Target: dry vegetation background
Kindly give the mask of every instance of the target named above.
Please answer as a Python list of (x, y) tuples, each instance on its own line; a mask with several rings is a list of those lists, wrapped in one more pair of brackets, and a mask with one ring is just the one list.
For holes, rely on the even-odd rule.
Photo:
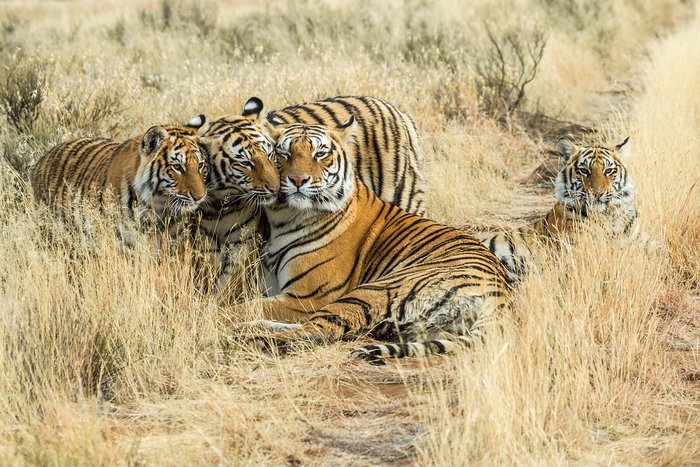
[[(698, 344), (700, 261), (700, 25), (693, 3), (665, 0), (357, 1), (353, 2), (134, 1), (8, 1), (0, 3), (0, 252), (0, 464), (85, 465), (116, 464), (367, 464), (690, 464), (700, 462), (700, 372)], [(367, 94), (391, 101), (416, 118), (425, 151), (431, 217), (457, 225), (511, 225), (552, 205), (552, 190), (518, 182), (546, 159), (553, 137), (582, 125), (598, 130), (587, 138), (612, 144), (631, 134), (634, 152), (627, 164), (636, 183), (647, 232), (668, 244), (668, 255), (647, 253), (634, 244), (622, 248), (594, 230), (550, 257), (523, 284), (513, 315), (500, 317), (505, 333), (491, 338), (484, 347), (457, 357), (395, 362), (380, 369), (347, 359), (348, 343), (278, 358), (226, 343), (220, 322), (227, 309), (193, 288), (193, 271), (186, 258), (156, 252), (146, 238), (127, 255), (116, 251), (112, 221), (94, 217), (90, 235), (71, 231), (34, 203), (26, 179), (30, 164), (52, 145), (77, 136), (102, 135), (126, 139), (157, 123), (184, 122), (200, 112), (212, 116), (238, 112), (248, 96), (259, 95), (269, 109), (337, 94)]]

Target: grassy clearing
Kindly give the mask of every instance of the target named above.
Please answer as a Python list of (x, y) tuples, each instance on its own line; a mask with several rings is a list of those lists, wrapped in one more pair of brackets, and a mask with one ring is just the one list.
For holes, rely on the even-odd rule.
[[(699, 461), (699, 361), (700, 207), (698, 129), (700, 125), (700, 21), (675, 2), (544, 0), (456, 2), (303, 2), (288, 6), (281, 2), (163, 2), (4, 2), (0, 7), (0, 84), (0, 165), (0, 341), (0, 464), (301, 464), (350, 463), (493, 464), (681, 464)], [(125, 256), (114, 243), (116, 220), (93, 216), (87, 230), (75, 233), (34, 203), (25, 179), (32, 162), (54, 143), (79, 136), (100, 134), (124, 139), (156, 123), (186, 121), (195, 114), (237, 112), (248, 97), (258, 94), (269, 108), (344, 93), (376, 95), (395, 103), (416, 118), (425, 150), (430, 216), (452, 224), (511, 225), (551, 204), (553, 193), (516, 182), (543, 161), (553, 130), (528, 124), (531, 113), (598, 127), (597, 140), (613, 143), (630, 133), (635, 150), (628, 163), (648, 234), (668, 244), (668, 256), (612, 244), (594, 230), (549, 258), (526, 280), (512, 316), (502, 316), (503, 334), (494, 334), (483, 348), (456, 358), (393, 362), (380, 369), (346, 359), (351, 342), (276, 359), (222, 340), (224, 309), (208, 295), (197, 293), (191, 255), (158, 253), (145, 237)], [(534, 63), (528, 51), (542, 31), (547, 41), (535, 75), (515, 109), (507, 91), (518, 88), (518, 75)], [(625, 89), (626, 107), (610, 113), (611, 99), (604, 91)], [(503, 62), (494, 59), (494, 42), (505, 50)]]

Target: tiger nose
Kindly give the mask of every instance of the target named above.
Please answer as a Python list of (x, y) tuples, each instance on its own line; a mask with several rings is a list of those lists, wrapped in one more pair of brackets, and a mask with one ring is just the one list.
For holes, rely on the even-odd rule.
[(265, 187), (267, 190), (268, 191), (272, 193), (278, 193), (280, 188), (280, 187), (279, 183), (273, 185), (269, 184), (266, 184)]
[(203, 190), (199, 191), (194, 191), (190, 193), (195, 201), (199, 201), (203, 199), (206, 195), (206, 191)]
[(603, 196), (605, 192), (603, 191), (593, 191), (592, 193), (595, 197), (599, 198)]
[(298, 188), (299, 188), (306, 182), (310, 179), (310, 177), (296, 176), (288, 176), (289, 180)]

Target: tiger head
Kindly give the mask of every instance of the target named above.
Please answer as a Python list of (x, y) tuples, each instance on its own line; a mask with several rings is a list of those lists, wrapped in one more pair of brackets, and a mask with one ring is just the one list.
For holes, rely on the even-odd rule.
[(597, 146), (577, 146), (566, 139), (559, 140), (556, 150), (562, 158), (564, 166), (558, 175), (555, 182), (557, 201), (563, 203), (567, 208), (581, 212), (585, 214), (590, 211), (603, 212), (610, 206), (620, 205), (628, 201), (633, 196), (633, 185), (621, 160), (629, 153), (628, 137), (624, 141), (612, 148)]
[(140, 162), (135, 179), (135, 188), (140, 198), (148, 205), (168, 216), (176, 216), (183, 213), (194, 211), (206, 197), (207, 192), (205, 183), (208, 169), (208, 164), (199, 146), (200, 132), (207, 120), (201, 115), (197, 117), (198, 125), (190, 126), (154, 126), (147, 130), (139, 144)]
[(279, 191), (280, 182), (276, 166), (273, 141), (258, 124), (263, 107), (262, 101), (256, 97), (252, 97), (245, 103), (242, 115), (234, 115), (221, 118), (212, 122), (201, 138), (200, 143), (208, 156), (210, 167), (207, 185), (211, 199), (223, 204), (228, 205), (240, 202), (257, 206), (269, 205), (275, 202)]
[(354, 137), (355, 121), (353, 116), (335, 130), (322, 125), (309, 125), (297, 123), (275, 126), (270, 130), (277, 141), (275, 148), (278, 159), (281, 187), (280, 201), (295, 209), (325, 211), (333, 212), (343, 208), (353, 191), (354, 173), (346, 154), (346, 145)]

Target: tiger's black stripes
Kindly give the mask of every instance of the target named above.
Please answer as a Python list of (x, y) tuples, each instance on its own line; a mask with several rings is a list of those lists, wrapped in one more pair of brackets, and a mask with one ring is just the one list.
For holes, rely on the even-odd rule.
[(598, 146), (586, 146), (578, 147), (566, 139), (559, 140), (556, 150), (562, 157), (563, 165), (555, 180), (556, 204), (543, 218), (520, 228), (495, 234), (477, 234), (484, 244), (499, 258), (506, 268), (510, 285), (515, 285), (526, 272), (532, 256), (532, 248), (539, 243), (549, 244), (588, 222), (602, 222), (613, 237), (624, 237), (634, 240), (640, 233), (639, 216), (634, 198), (634, 187), (622, 161), (629, 147), (628, 138), (613, 148)]
[(105, 138), (83, 138), (63, 143), (52, 148), (38, 160), (32, 171), (31, 181), (37, 199), (58, 208), (72, 209), (74, 204), (85, 197), (92, 197), (102, 206), (108, 199), (118, 201), (125, 215), (132, 218), (138, 205), (155, 214), (158, 219), (166, 220), (195, 210), (206, 197), (205, 179), (208, 167), (198, 144), (206, 119), (200, 115), (197, 125), (183, 126), (169, 125), (152, 127), (142, 136), (119, 143)]
[[(278, 129), (276, 151), (279, 156), (282, 202), (264, 208), (271, 228), (263, 261), (277, 289), (277, 295), (262, 300), (263, 319), (304, 323), (299, 329), (257, 338), (281, 345), (297, 339), (326, 342), (368, 334), (378, 339), (401, 342), (360, 348), (352, 354), (364, 358), (371, 356), (420, 356), (451, 351), (473, 341), (489, 315), (511, 303), (504, 272), (499, 260), (474, 238), (462, 231), (442, 225), (403, 210), (383, 200), (354, 176), (352, 164), (346, 163), (347, 142), (353, 137), (349, 125), (340, 125), (340, 133), (322, 125), (292, 123)], [(340, 203), (322, 201), (337, 194), (345, 192)], [(328, 177), (328, 173), (337, 173), (339, 177)]]
[(423, 164), (423, 154), (419, 145), (416, 127), (411, 118), (392, 105), (377, 98), (365, 96), (336, 96), (313, 102), (294, 105), (270, 112), (266, 120), (273, 125), (298, 122), (332, 127), (336, 128), (353, 115), (357, 122), (356, 134), (347, 144), (348, 157), (361, 181), (369, 187), (380, 198), (402, 208), (407, 211), (421, 215), (425, 214), (424, 185), (422, 176)]
[[(226, 117), (212, 123), (203, 140), (211, 161), (211, 166), (208, 184), (210, 194), (209, 201), (199, 212), (201, 230), (210, 240), (212, 250), (218, 251), (222, 262), (229, 263), (227, 250), (261, 230), (258, 214), (264, 205), (272, 202), (275, 196), (274, 187), (279, 187), (279, 180), (275, 181), (276, 173), (275, 162), (271, 159), (266, 161), (262, 156), (269, 147), (263, 142), (268, 130), (258, 120), (263, 104), (258, 98), (251, 98), (244, 106), (249, 109), (247, 116)], [(322, 123), (336, 127), (353, 115), (357, 117), (359, 124), (358, 136), (347, 144), (359, 177), (384, 199), (416, 213), (424, 213), (422, 170), (422, 156), (414, 123), (409, 117), (389, 104), (372, 97), (334, 97), (312, 103), (293, 105), (268, 115), (268, 124), (303, 122)], [(347, 195), (342, 188), (332, 195), (320, 194), (317, 200), (331, 204)], [(217, 288), (221, 290), (227, 282), (232, 268), (228, 267), (219, 276)], [(335, 173), (329, 172), (328, 178), (338, 177)], [(234, 158), (235, 153), (242, 153), (244, 157)], [(247, 167), (247, 162), (254, 162), (254, 168)]]

